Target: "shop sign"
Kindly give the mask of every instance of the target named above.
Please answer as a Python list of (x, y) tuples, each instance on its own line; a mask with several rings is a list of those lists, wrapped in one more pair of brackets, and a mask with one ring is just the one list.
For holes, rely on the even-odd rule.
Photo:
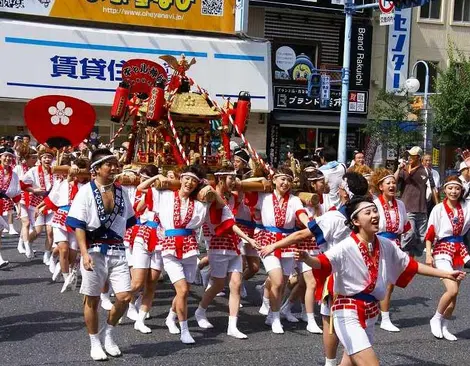
[(314, 43), (310, 42), (297, 42), (293, 43), (292, 41), (278, 39), (273, 42), (272, 48), (273, 52), (272, 58), (273, 62), (272, 71), (273, 69), (273, 80), (275, 84), (306, 85), (311, 74), (316, 69), (318, 48)]
[(372, 39), (373, 26), (367, 25), (354, 24), (351, 33), (351, 50), (350, 73), (350, 89), (355, 90), (369, 90), (370, 84), (371, 61)]
[(50, 17), (90, 21), (165, 28), (226, 33), (235, 33), (235, 0), (95, 0), (0, 0), (0, 11), (7, 12)]
[(396, 9), (395, 12), (394, 24), (390, 27), (389, 32), (387, 58), (387, 65), (386, 88), (387, 92), (396, 92), (403, 88), (404, 84), (408, 77), (408, 70), (410, 47), (411, 24), (412, 18), (412, 8), (406, 9)]
[[(302, 111), (329, 112), (341, 112), (341, 92), (336, 90), (331, 90), (330, 95), (330, 100), (326, 108), (321, 108), (320, 98), (309, 98), (307, 95), (307, 89), (303, 87), (275, 86), (274, 89), (274, 108), (279, 110)], [(368, 95), (368, 91), (358, 91), (350, 90), (349, 92), (348, 103), (348, 112), (354, 114), (367, 114)]]
[(279, 125), (271, 124), (268, 130), (267, 142), (268, 150), (268, 161), (272, 166), (277, 167), (279, 163), (280, 150), (280, 146)]
[[(256, 112), (268, 112), (272, 110), (272, 95), (270, 61), (270, 44), (265, 42), (176, 35), (169, 35), (101, 30), (99, 32), (85, 28), (12, 21), (0, 19), (0, 48), (7, 57), (0, 58), (0, 98), (34, 99), (39, 96), (50, 94), (68, 95), (85, 101), (93, 105), (112, 105), (116, 89), (121, 80), (126, 77), (125, 62), (132, 59), (142, 59), (154, 61), (163, 67), (158, 73), (170, 72), (171, 70), (159, 56), (170, 55), (178, 59), (184, 54), (189, 62), (194, 57), (196, 61), (187, 74), (203, 87), (222, 105), (229, 96), (235, 101), (240, 91), (248, 91), (252, 98), (252, 110)], [(148, 70), (152, 78), (159, 77), (151, 66)]]

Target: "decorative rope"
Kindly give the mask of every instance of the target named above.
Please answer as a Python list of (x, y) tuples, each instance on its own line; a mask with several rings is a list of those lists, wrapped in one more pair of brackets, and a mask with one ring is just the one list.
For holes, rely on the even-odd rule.
[(112, 139), (111, 139), (107, 145), (109, 147), (113, 144), (116, 139), (120, 134), (124, 128), (127, 123), (127, 119), (124, 119), (120, 126), (120, 127), (114, 135)]

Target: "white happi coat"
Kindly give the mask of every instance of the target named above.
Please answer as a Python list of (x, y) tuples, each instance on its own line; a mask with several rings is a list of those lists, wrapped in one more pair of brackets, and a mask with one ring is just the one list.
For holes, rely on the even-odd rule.
[[(165, 231), (175, 229), (174, 217), (175, 203), (175, 192), (168, 190), (157, 190), (152, 187), (153, 203), (153, 210), (158, 216), (162, 227)], [(194, 200), (194, 208), (192, 216), (188, 223), (183, 229), (194, 230), (198, 229), (205, 223), (209, 208), (209, 204)], [(195, 235), (184, 236), (184, 241), (182, 259), (187, 258), (199, 254), (197, 241)], [(162, 256), (177, 256), (175, 243), (176, 237), (165, 236), (162, 240)], [(181, 204), (180, 214), (182, 223), (184, 222), (189, 206), (189, 199), (188, 206)]]
[(325, 251), (348, 237), (351, 232), (350, 228), (345, 224), (346, 218), (344, 211), (344, 206), (338, 210), (332, 209), (318, 217), (309, 223), (308, 227), (316, 239), (317, 245), (322, 249), (320, 250)]
[[(322, 266), (320, 271), (332, 272), (334, 275), (334, 293), (345, 296), (352, 296), (364, 291), (369, 283), (371, 275), (359, 248), (359, 246), (352, 236), (350, 236), (331, 248), (319, 257)], [(388, 284), (394, 284), (400, 287), (405, 287), (417, 272), (417, 263), (391, 241), (385, 238), (378, 237), (380, 247), (379, 251), (380, 255), (377, 281), (374, 289), (370, 294), (378, 300), (383, 300), (385, 296)]]
[[(398, 229), (393, 233), (400, 234), (405, 233), (408, 225), (409, 227), (406, 209), (404, 204), (401, 200), (395, 199), (397, 205), (399, 217), (399, 222)], [(379, 229), (379, 233), (383, 232), (387, 232), (387, 229), (384, 208), (378, 196), (374, 201), (377, 207), (380, 216)], [(391, 219), (392, 225), (394, 226), (396, 222), (396, 213), (391, 204), (387, 202)]]
[[(91, 184), (87, 183), (81, 187), (74, 199), (70, 208), (66, 223), (69, 226), (75, 229), (78, 228), (91, 232), (101, 227), (101, 223), (98, 214), (97, 205), (92, 190)], [(109, 230), (112, 232), (112, 235), (122, 239), (127, 228), (135, 224), (135, 220), (134, 211), (128, 197), (123, 191), (122, 195), (124, 202), (124, 211), (117, 215)]]
[[(276, 222), (276, 213), (273, 200), (273, 195), (275, 195), (279, 203), (281, 198), (276, 190), (273, 193), (253, 193), (249, 200), (249, 205), (260, 211), (262, 228), (259, 227), (255, 228), (255, 238), (263, 247), (273, 243), (287, 236), (291, 233), (295, 231), (296, 221), (300, 214), (306, 213), (305, 209), (300, 199), (290, 193), (288, 199), (284, 223), (282, 227), (278, 228), (284, 232), (280, 233), (273, 231), (277, 227)], [(283, 248), (281, 254), (282, 257), (294, 257), (294, 250), (293, 246), (288, 248)]]
[(25, 191), (21, 186), (21, 182), (23, 181), (23, 178), (30, 168), (24, 163), (23, 163), (16, 165), (13, 169), (13, 170), (17, 175), (20, 181), (21, 194), (21, 198), (20, 203), (26, 206), (27, 207), (29, 207), (31, 195), (30, 193)]
[(460, 204), (460, 209), (452, 210), (447, 204), (447, 198), (444, 201), (435, 206), (432, 210), (428, 220), (428, 227), (425, 239), (430, 241), (434, 244), (433, 257), (436, 259), (445, 259), (453, 262), (454, 266), (461, 266), (470, 259), (468, 252), (463, 242), (463, 236), (467, 233), (470, 228), (470, 203), (466, 200)]
[[(41, 188), (49, 192), (52, 188), (56, 179), (54, 175), (50, 172), (44, 169), (44, 185), (45, 186), (41, 187), (39, 172), (39, 166), (35, 166), (28, 170), (28, 171), (23, 177), (21, 181), (26, 187)], [(31, 199), (30, 206), (34, 207), (38, 206), (42, 201), (43, 197), (32, 194)]]
[(235, 219), (230, 207), (226, 205), (222, 208), (217, 208), (217, 202), (213, 202), (210, 207), (206, 222), (210, 231), (210, 238), (208, 251), (213, 254), (230, 255), (240, 255), (240, 239), (233, 233), (232, 228), (235, 223)]

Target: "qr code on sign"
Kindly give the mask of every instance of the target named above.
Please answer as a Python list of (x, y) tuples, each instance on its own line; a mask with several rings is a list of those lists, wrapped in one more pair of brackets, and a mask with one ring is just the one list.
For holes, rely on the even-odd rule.
[(223, 16), (224, 2), (224, 0), (202, 0), (201, 5), (201, 15), (219, 16)]

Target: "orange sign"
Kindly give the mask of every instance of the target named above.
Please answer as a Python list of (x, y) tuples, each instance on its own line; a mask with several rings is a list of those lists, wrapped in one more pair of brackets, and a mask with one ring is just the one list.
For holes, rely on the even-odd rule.
[(16, 0), (14, 6), (0, 1), (0, 11), (45, 16), (102, 22), (167, 28), (226, 33), (234, 33), (235, 19), (234, 13), (236, 0), (72, 0), (55, 0), (40, 4), (24, 0)]

